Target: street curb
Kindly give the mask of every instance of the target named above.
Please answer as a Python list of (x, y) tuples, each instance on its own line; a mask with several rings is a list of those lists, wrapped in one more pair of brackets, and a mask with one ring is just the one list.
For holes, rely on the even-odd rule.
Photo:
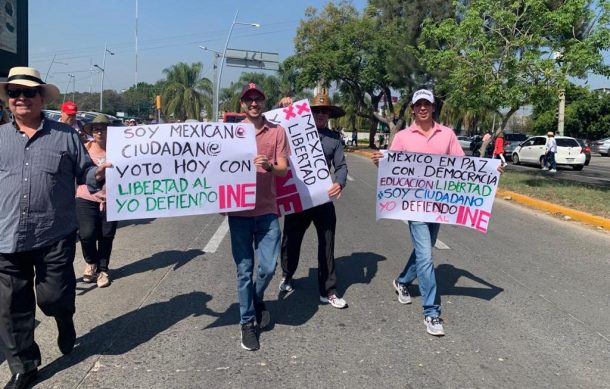
[(610, 219), (605, 218), (580, 211), (561, 206), (545, 201), (533, 198), (510, 191), (497, 190), (496, 197), (509, 197), (516, 202), (522, 204), (541, 210), (553, 213), (561, 213), (575, 220), (595, 226), (610, 230)]
[[(509, 197), (515, 202), (521, 204), (540, 210), (546, 211), (552, 213), (560, 213), (578, 221), (594, 226), (610, 230), (610, 220), (599, 216), (561, 206), (545, 201), (533, 198), (510, 191), (497, 190), (496, 197)], [(351, 152), (371, 158), (373, 152), (366, 150), (352, 150)]]

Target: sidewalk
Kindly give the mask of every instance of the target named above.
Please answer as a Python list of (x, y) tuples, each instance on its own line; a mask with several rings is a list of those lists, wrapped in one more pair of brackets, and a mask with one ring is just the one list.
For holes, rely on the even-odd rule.
[[(574, 220), (596, 227), (603, 228), (610, 231), (610, 219), (605, 218), (588, 213), (572, 209), (545, 201), (523, 195), (509, 191), (497, 190), (496, 197), (506, 201), (513, 201), (531, 208), (555, 214), (560, 214), (569, 217)], [(361, 148), (354, 150), (345, 150), (348, 152), (358, 154), (370, 158), (374, 150), (367, 148)]]

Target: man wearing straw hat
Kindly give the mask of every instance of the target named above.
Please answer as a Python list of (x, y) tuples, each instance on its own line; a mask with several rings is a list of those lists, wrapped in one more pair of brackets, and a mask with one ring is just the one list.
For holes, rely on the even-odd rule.
[(65, 355), (73, 349), (76, 336), (72, 317), (75, 311), (75, 276), (73, 267), (76, 239), (75, 184), (87, 184), (90, 191), (95, 192), (101, 187), (108, 164), (98, 167), (93, 164), (78, 135), (69, 125), (46, 119), (42, 113), (43, 103), (52, 101), (60, 95), (57, 87), (43, 82), (38, 71), (29, 67), (14, 67), (10, 71), (6, 82), (0, 83), (0, 98), (6, 99), (13, 116), (13, 121), (0, 126), (0, 192), (3, 200), (0, 204), (0, 350), (6, 358), (13, 376), (5, 388), (26, 388), (35, 380), (41, 360), (40, 350), (34, 339), (36, 302), (45, 315), (54, 317), (58, 328), (58, 347)]
[[(302, 212), (285, 216), (282, 241), (281, 260), (283, 275), (279, 288), (281, 292), (291, 292), (294, 287), (292, 280), (298, 265), (303, 238), (312, 221), (316, 229), (318, 238), (318, 285), (320, 302), (327, 304), (339, 309), (348, 307), (346, 301), (336, 293), (336, 281), (334, 248), (336, 224), (335, 208), (332, 201), (309, 209)], [(339, 198), (342, 190), (346, 184), (348, 170), (345, 158), (340, 134), (328, 128), (329, 118), (338, 118), (345, 114), (343, 109), (332, 104), (328, 94), (324, 91), (315, 96), (310, 105), (327, 164), (334, 167), (335, 179), (328, 191), (330, 197)]]

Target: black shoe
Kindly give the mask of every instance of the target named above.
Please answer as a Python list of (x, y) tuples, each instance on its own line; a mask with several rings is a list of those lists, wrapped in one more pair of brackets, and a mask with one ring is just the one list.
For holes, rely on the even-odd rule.
[(30, 384), (35, 380), (37, 376), (38, 370), (36, 367), (35, 369), (30, 371), (26, 373), (19, 373), (12, 375), (11, 379), (6, 385), (3, 389), (24, 389), (30, 387)]
[(260, 302), (262, 303), (255, 303), (254, 305), (256, 317), (256, 320), (260, 329), (266, 329), (270, 324), (270, 314), (265, 305), (264, 302)]
[(74, 346), (76, 338), (76, 334), (73, 321), (72, 316), (67, 317), (55, 317), (56, 323), (57, 323), (58, 333), (57, 343), (60, 350), (64, 355), (69, 354), (72, 350)]
[(254, 321), (250, 321), (241, 325), (241, 346), (245, 349), (251, 351), (258, 350), (260, 346), (257, 336), (256, 325)]

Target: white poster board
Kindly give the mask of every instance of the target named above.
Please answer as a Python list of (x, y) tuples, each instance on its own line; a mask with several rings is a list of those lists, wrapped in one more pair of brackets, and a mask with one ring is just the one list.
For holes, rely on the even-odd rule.
[(107, 160), (113, 164), (113, 168), (107, 169), (106, 180), (108, 220), (125, 220), (218, 213), (253, 209), (255, 205), (256, 189), (256, 167), (253, 160), (256, 153), (255, 130), (251, 124), (239, 123), (176, 123), (127, 127), (108, 127)]
[(332, 201), (327, 192), (333, 183), (330, 171), (326, 161), (319, 135), (311, 111), (308, 100), (300, 100), (285, 108), (276, 109), (265, 113), (265, 117), (270, 121), (280, 124), (285, 130), (290, 147), (289, 170), (285, 177), (276, 177), (277, 208), (280, 215), (284, 215), (299, 212)]
[(377, 182), (377, 193), (376, 214), (377, 220), (381, 218), (441, 223), (460, 225), (486, 232), (491, 218), (491, 212), (499, 179), (498, 167), (501, 161), (496, 159), (423, 154), (387, 151), (379, 162)]

